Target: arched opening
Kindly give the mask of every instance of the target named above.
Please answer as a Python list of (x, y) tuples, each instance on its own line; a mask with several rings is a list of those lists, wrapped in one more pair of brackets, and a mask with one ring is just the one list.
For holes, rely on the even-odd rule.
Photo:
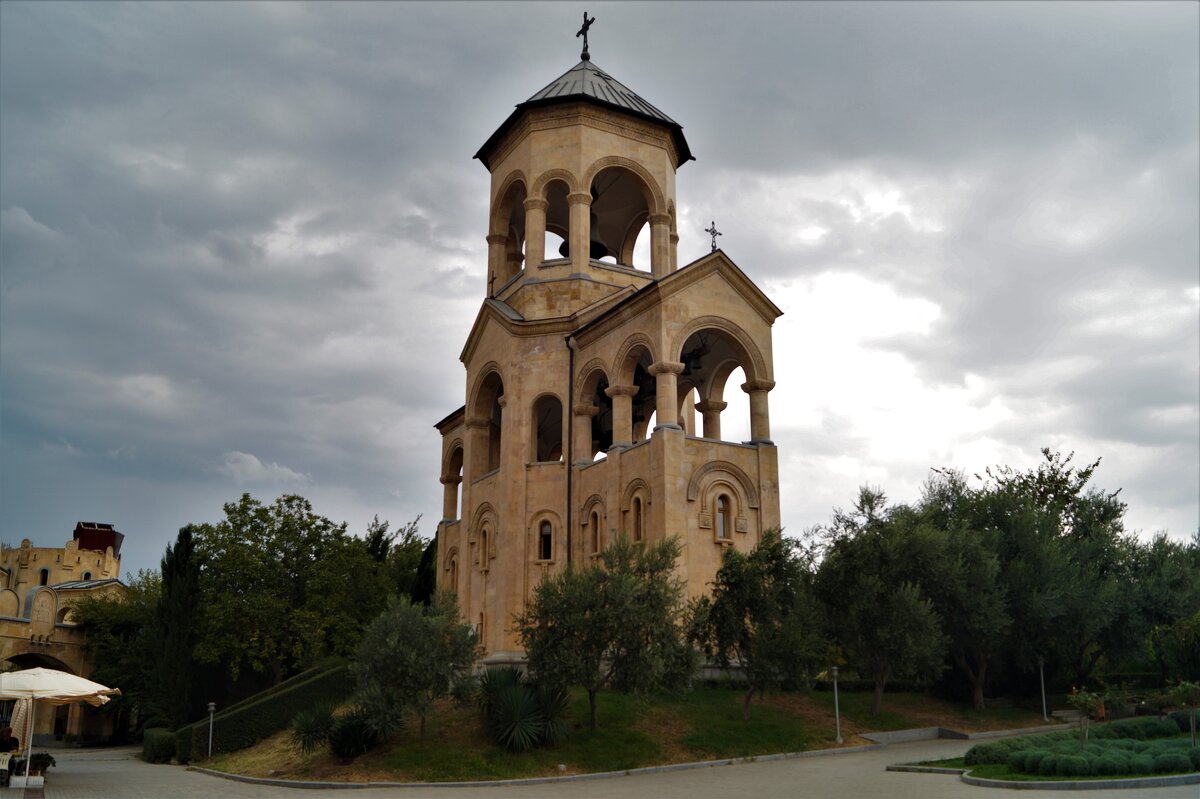
[(61, 624), (71, 623), (71, 610), (70, 605), (59, 609), (55, 619), (56, 623)]
[(563, 180), (553, 180), (545, 188), (545, 198), (547, 202), (544, 243), (546, 258), (566, 257), (567, 244), (569, 240), (570, 218), (568, 202), (569, 187)]
[(599, 460), (613, 444), (613, 400), (608, 395), (609, 379), (602, 369), (597, 368), (588, 373), (582, 384), (580, 410), (587, 410), (590, 414), (590, 424), (586, 430), (577, 429), (577, 435), (582, 435), (584, 439), (580, 444), (587, 444), (586, 450), (576, 450), (587, 461)]
[(615, 166), (600, 170), (592, 181), (590, 189), (593, 198), (591, 208), (591, 259), (637, 268), (648, 269), (649, 258), (635, 262), (638, 239), (649, 239), (649, 234), (640, 235), (648, 226), (653, 200), (651, 192), (641, 177), (626, 167)]
[(539, 526), (537, 549), (538, 553), (538, 560), (543, 561), (549, 561), (553, 559), (553, 528), (551, 523), (547, 520), (543, 520)]
[(489, 296), (493, 294), (520, 272), (523, 266), (525, 251), (525, 201), (527, 194), (525, 184), (518, 179), (505, 190), (496, 207), (492, 235), (502, 236), (504, 240), (488, 238), (498, 249), (490, 255)]
[(486, 523), (480, 528), (478, 548), (478, 556), (479, 568), (481, 572), (487, 572), (491, 556), (491, 552), (493, 533), (490, 524)]
[(39, 572), (39, 586), (47, 586), (49, 577), (49, 570), (46, 568), (42, 568)]
[(459, 573), (458, 556), (457, 552), (452, 552), (448, 560), (446, 571), (448, 584), (444, 587), (456, 593), (458, 592), (458, 579)]
[(590, 550), (591, 554), (596, 555), (600, 553), (602, 547), (602, 543), (600, 515), (598, 510), (593, 510), (590, 516), (589, 522)]
[(643, 541), (644, 535), (644, 516), (643, 503), (640, 496), (635, 496), (632, 505), (632, 537), (635, 542), (639, 542)]
[(647, 347), (640, 344), (631, 348), (624, 358), (618, 369), (619, 379), (636, 389), (630, 399), (630, 423), (631, 427), (629, 431), (614, 431), (614, 438), (635, 443), (647, 439), (652, 429), (649, 423), (655, 414), (657, 399), (657, 382), (655, 376), (649, 372), (653, 361), (653, 356)]
[(562, 403), (557, 396), (545, 395), (538, 398), (533, 405), (531, 430), (533, 437), (531, 448), (535, 462), (558, 462), (563, 460), (563, 441), (564, 437)]
[(92, 578), (92, 574), (89, 570), (88, 572), (84, 572), (82, 580), (86, 581), (91, 580)]
[(749, 381), (747, 373), (754, 371), (751, 356), (741, 342), (727, 331), (717, 328), (705, 328), (692, 333), (684, 343), (678, 359), (685, 365), (678, 381), (680, 396), (693, 389), (697, 400), (694, 405), (701, 435), (708, 439), (742, 442), (750, 441), (752, 429), (749, 396), (740, 388)]
[(501, 463), (504, 395), (504, 385), (497, 371), (490, 371), (482, 381), (472, 404), (472, 412), (468, 424), (472, 431), (472, 461), (471, 480), (498, 469)]
[(462, 446), (453, 446), (443, 471), (442, 482), (444, 486), (444, 498), (443, 519), (448, 521), (461, 518), (461, 501), (462, 497), (461, 484), (463, 475), (464, 455)]
[(730, 501), (727, 495), (721, 494), (716, 498), (715, 519), (716, 538), (723, 540), (730, 538), (733, 527), (731, 522), (730, 509)]

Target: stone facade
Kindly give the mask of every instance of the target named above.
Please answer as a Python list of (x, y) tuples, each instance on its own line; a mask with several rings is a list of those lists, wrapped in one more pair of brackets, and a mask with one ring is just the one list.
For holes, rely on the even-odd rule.
[[(720, 249), (677, 269), (675, 171), (691, 156), (679, 126), (585, 61), (516, 110), (477, 156), (492, 173), (486, 294), (460, 358), (466, 369), (466, 404), (436, 425), (442, 436), (443, 517), (438, 529), (439, 584), (456, 591), (466, 619), (476, 625), (489, 663), (520, 659), (522, 654), (511, 625), (539, 580), (570, 565), (586, 563), (619, 535), (649, 542), (676, 535), (683, 548), (677, 568), (691, 597), (707, 591), (727, 547), (750, 550), (766, 530), (780, 527), (777, 450), (770, 439), (768, 393), (774, 385), (770, 327), (781, 312)], [(727, 389), (749, 394), (751, 442), (722, 441), (721, 416)], [(639, 237), (649, 234), (649, 263), (636, 263)], [(548, 233), (563, 239), (559, 252), (547, 252)], [(725, 384), (739, 366), (747, 379), (739, 386)], [(603, 102), (616, 91), (625, 92), (620, 103)]]
[[(19, 547), (0, 546), (0, 665), (15, 665), (21, 668), (44, 666), (87, 677), (92, 669), (84, 654), (84, 636), (71, 619), (71, 605), (82, 597), (125, 592), (125, 586), (119, 582), (121, 534), (113, 530), (111, 525), (79, 522), (71, 540), (61, 547), (35, 547), (25, 538)], [(110, 732), (109, 719), (84, 711), (76, 704), (60, 706), (36, 718), (35, 741), (39, 745), (68, 735), (103, 737)], [(0, 716), (8, 716), (4, 707), (0, 707)]]

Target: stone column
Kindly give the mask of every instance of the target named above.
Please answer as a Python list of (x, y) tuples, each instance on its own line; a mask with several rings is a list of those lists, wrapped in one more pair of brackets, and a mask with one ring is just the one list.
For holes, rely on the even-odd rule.
[(769, 411), (767, 394), (776, 384), (772, 381), (758, 380), (760, 381), (750, 381), (742, 385), (742, 389), (749, 395), (751, 423), (751, 443), (773, 444), (770, 438)]
[(681, 430), (678, 420), (678, 410), (677, 375), (682, 372), (685, 364), (678, 362), (663, 361), (651, 365), (648, 370), (650, 374), (656, 378), (656, 419), (657, 423), (654, 430), (665, 429)]
[(671, 248), (670, 239), (670, 215), (665, 213), (658, 213), (650, 215), (651, 235), (651, 270), (654, 277), (659, 278), (666, 276), (672, 270), (670, 252)]
[(599, 410), (594, 404), (579, 404), (574, 407), (574, 429), (572, 438), (573, 448), (572, 458), (574, 466), (586, 466), (592, 462), (592, 418), (598, 414)]
[(458, 494), (460, 485), (462, 481), (461, 476), (456, 475), (454, 476), (441, 478), (441, 482), (444, 486), (443, 499), (443, 521), (448, 522), (453, 521), (457, 518), (458, 506)]
[(494, 292), (504, 281), (507, 267), (507, 235), (500, 233), (487, 235), (488, 251), (488, 275), (487, 296), (493, 296)]
[(717, 400), (706, 400), (696, 404), (695, 408), (701, 412), (703, 421), (703, 437), (717, 440), (721, 439), (721, 412), (727, 408), (728, 403)]
[(546, 211), (549, 203), (543, 198), (532, 197), (525, 200), (524, 204), (525, 212), (525, 263), (526, 267), (536, 267), (545, 261), (545, 235)]
[(582, 272), (590, 261), (590, 207), (592, 200), (591, 194), (586, 191), (568, 194), (570, 225), (569, 234), (569, 254), (573, 268), (577, 271)]
[(464, 462), (464, 478), (474, 481), (487, 472), (489, 445), (489, 437), (490, 420), (485, 417), (470, 417), (465, 420), (464, 425), (468, 429), (467, 443)]
[(670, 235), (670, 270), (675, 272), (678, 268), (678, 252), (677, 247), (679, 239), (679, 235), (673, 231)]
[(604, 391), (613, 401), (613, 442), (609, 451), (619, 450), (631, 446), (633, 442), (632, 429), (632, 398), (637, 394), (637, 388), (633, 386), (611, 386)]

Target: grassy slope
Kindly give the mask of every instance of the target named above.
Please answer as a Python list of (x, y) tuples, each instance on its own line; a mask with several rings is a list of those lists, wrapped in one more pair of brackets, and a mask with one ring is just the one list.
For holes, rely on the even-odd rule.
[[(354, 782), (483, 780), (620, 770), (659, 764), (766, 754), (834, 746), (833, 698), (827, 693), (769, 695), (754, 702), (749, 723), (741, 721), (740, 692), (702, 687), (689, 693), (640, 697), (604, 692), (598, 702), (598, 730), (587, 730), (587, 695), (577, 692), (572, 699), (573, 732), (561, 746), (513, 755), (491, 744), (483, 731), (477, 710), (440, 702), (429, 718), (423, 739), (413, 724), (387, 745), (347, 766), (324, 752), (304, 756), (293, 747), (285, 731), (251, 748), (221, 756), (208, 765), (221, 770), (257, 776)], [(970, 730), (1028, 726), (1042, 723), (1039, 714), (1009, 709), (979, 713), (918, 694), (893, 694), (884, 701), (888, 710), (876, 717), (869, 716), (870, 695), (841, 694), (842, 728), (846, 745), (866, 742), (856, 736), (861, 732), (931, 726)]]

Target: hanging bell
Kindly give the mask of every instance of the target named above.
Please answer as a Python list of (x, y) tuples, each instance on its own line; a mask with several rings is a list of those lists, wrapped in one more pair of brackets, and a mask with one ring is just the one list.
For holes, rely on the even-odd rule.
[[(599, 236), (598, 227), (598, 220), (594, 211), (590, 213), (590, 235), (589, 258), (592, 260), (598, 260), (610, 254), (608, 248)], [(559, 255), (565, 258), (570, 257), (569, 241), (565, 238), (559, 248)]]

